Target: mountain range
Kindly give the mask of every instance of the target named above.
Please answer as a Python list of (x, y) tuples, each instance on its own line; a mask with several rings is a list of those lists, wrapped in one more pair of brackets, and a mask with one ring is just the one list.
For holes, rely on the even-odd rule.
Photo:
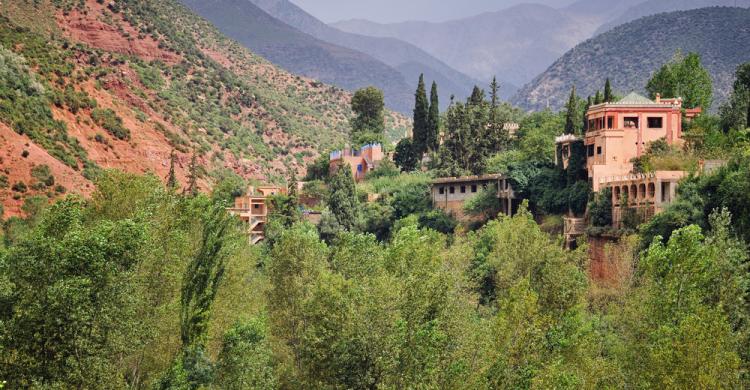
[[(258, 6), (276, 18), (294, 27), (319, 39), (366, 53), (398, 70), (410, 84), (414, 84), (420, 73), (424, 73), (426, 80), (434, 80), (438, 83), (441, 96), (447, 102), (449, 95), (455, 95), (463, 98), (469, 94), (473, 86), (486, 84), (489, 80), (476, 80), (454, 69), (417, 46), (394, 38), (373, 37), (345, 32), (323, 23), (288, 0), (251, 0)], [(517, 89), (516, 85), (506, 84), (507, 88), (501, 91), (506, 97), (510, 97)]]
[[(427, 81), (434, 80), (438, 83), (445, 107), (451, 94), (462, 96), (468, 94), (477, 81), (455, 70), (413, 45), (391, 38), (376, 38), (343, 32), (324, 24), (293, 4), (285, 0), (182, 0), (183, 4), (215, 25), (225, 34), (255, 52), (291, 72), (313, 78), (352, 91), (362, 87), (373, 85), (383, 90), (388, 107), (403, 113), (409, 113), (413, 107), (413, 96), (419, 74), (424, 73)], [(506, 91), (506, 97), (510, 96), (517, 88)]]
[(518, 93), (511, 102), (526, 109), (541, 109), (548, 107), (554, 110), (562, 108), (574, 84), (580, 96), (594, 95), (597, 90), (603, 89), (606, 78), (610, 78), (614, 90), (622, 94), (632, 91), (643, 91), (650, 76), (678, 52), (695, 52), (701, 55), (702, 62), (712, 76), (714, 87), (714, 106), (725, 100), (731, 90), (736, 68), (739, 64), (750, 61), (750, 9), (729, 7), (712, 7), (693, 10), (662, 13), (635, 20), (584, 42), (569, 51)]
[(655, 13), (704, 7), (708, 6), (750, 3), (746, 0), (581, 0), (560, 9), (540, 4), (522, 4), (494, 12), (489, 12), (463, 19), (437, 23), (416, 21), (390, 24), (381, 24), (363, 20), (350, 20), (335, 23), (331, 25), (344, 31), (372, 36), (396, 38), (416, 45), (456, 69), (476, 79), (485, 80), (495, 75), (500, 79), (516, 85), (524, 85), (544, 71), (556, 60), (567, 51), (583, 41), (623, 23)]

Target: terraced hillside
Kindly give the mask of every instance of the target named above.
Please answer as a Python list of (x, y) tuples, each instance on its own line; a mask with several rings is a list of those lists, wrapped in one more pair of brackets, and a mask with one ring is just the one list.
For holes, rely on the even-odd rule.
[[(343, 143), (347, 137), (350, 95), (342, 90), (286, 72), (220, 34), (215, 28), (174, 1), (102, 0), (16, 0), (0, 6), (0, 195), (6, 214), (17, 214), (23, 201), (34, 194), (53, 197), (66, 192), (88, 193), (99, 169), (116, 168), (131, 172), (150, 172), (166, 178), (173, 149), (176, 154), (176, 172), (180, 183), (186, 184), (191, 157), (196, 154), (201, 187), (208, 188), (212, 183), (212, 172), (227, 168), (247, 178), (277, 179), (291, 170), (299, 171), (321, 151)], [(405, 132), (406, 122), (401, 116), (390, 115), (388, 127), (393, 138)], [(43, 175), (31, 173), (48, 170), (53, 179), (44, 181)]]

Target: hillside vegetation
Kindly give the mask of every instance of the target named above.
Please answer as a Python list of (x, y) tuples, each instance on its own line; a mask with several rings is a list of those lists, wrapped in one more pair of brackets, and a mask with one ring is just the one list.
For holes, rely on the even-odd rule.
[[(0, 140), (4, 151), (0, 166), (11, 183), (22, 182), (30, 188), (29, 169), (44, 162), (67, 187), (86, 194), (86, 184), (102, 168), (117, 168), (140, 173), (150, 171), (165, 178), (172, 150), (176, 151), (176, 172), (180, 183), (187, 183), (189, 162), (194, 154), (200, 167), (196, 173), (203, 188), (212, 185), (211, 171), (227, 168), (247, 178), (272, 179), (299, 170), (322, 150), (341, 144), (347, 139), (350, 95), (343, 90), (287, 73), (220, 34), (216, 29), (174, 1), (119, 0), (101, 5), (98, 1), (22, 1), (4, 4), (0, 16), (0, 118)], [(0, 190), (8, 212), (17, 213), (24, 197), (38, 193), (54, 196), (48, 188), (26, 191)], [(394, 125), (388, 127), (392, 134), (403, 134), (405, 130)], [(401, 119), (389, 114), (391, 122)]]
[(677, 51), (698, 53), (713, 79), (715, 104), (725, 101), (730, 92), (736, 66), (750, 59), (750, 10), (741, 8), (714, 7), (694, 10), (673, 12), (646, 17), (619, 27), (580, 44), (568, 52), (544, 72), (519, 91), (512, 102), (526, 109), (540, 109), (548, 106), (554, 109), (562, 108), (573, 84), (581, 96), (594, 95), (607, 78), (611, 80), (614, 90), (623, 93), (642, 90), (652, 73), (673, 57)]

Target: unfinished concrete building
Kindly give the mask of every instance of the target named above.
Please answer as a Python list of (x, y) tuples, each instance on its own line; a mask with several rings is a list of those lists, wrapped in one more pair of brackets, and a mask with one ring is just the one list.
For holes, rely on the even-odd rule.
[(464, 211), (464, 204), (471, 198), (478, 195), (480, 191), (489, 188), (496, 194), (502, 212), (507, 215), (513, 215), (516, 211), (519, 204), (508, 177), (501, 174), (493, 174), (491, 175), (473, 176), (440, 178), (433, 180), (431, 187), (431, 198), (434, 207), (442, 210), (460, 220), (467, 221), (472, 220)]

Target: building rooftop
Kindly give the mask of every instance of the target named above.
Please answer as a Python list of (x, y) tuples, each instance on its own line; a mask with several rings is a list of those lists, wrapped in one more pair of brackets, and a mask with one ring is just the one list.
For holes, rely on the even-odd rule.
[(612, 107), (631, 107), (635, 106), (640, 107), (663, 107), (680, 106), (682, 102), (682, 98), (662, 99), (657, 94), (657, 100), (655, 101), (635, 92), (632, 92), (616, 102), (608, 102), (592, 106), (592, 108), (605, 106)]
[(437, 178), (432, 181), (433, 184), (445, 184), (454, 183), (471, 182), (482, 181), (497, 180), (506, 178), (506, 175), (502, 174), (487, 174), (489, 175), (455, 177)]

